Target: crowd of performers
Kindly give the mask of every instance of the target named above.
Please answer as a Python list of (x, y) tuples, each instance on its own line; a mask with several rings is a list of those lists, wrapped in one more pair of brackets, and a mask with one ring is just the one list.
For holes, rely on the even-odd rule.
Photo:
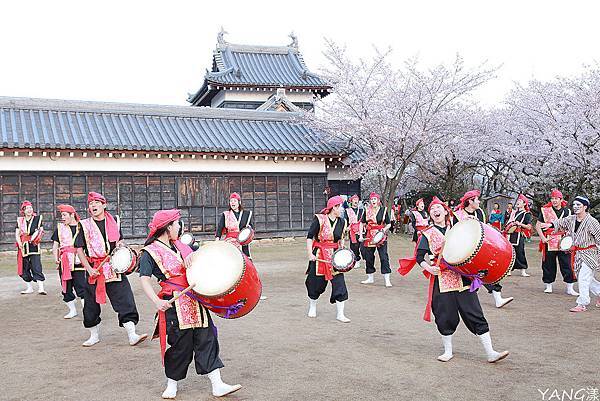
[[(461, 319), (472, 333), (479, 337), (489, 362), (499, 361), (508, 355), (508, 351), (498, 352), (493, 349), (488, 324), (478, 299), (477, 288), (471, 279), (443, 266), (440, 255), (444, 247), (447, 231), (461, 220), (470, 219), (486, 222), (502, 231), (514, 249), (514, 269), (527, 278), (528, 262), (525, 253), (525, 241), (533, 231), (529, 200), (520, 194), (514, 207), (503, 213), (496, 203), (488, 221), (480, 205), (480, 193), (474, 190), (466, 192), (455, 208), (435, 197), (427, 207), (421, 198), (407, 215), (414, 230), (412, 239), (415, 245), (413, 255), (400, 260), (399, 274), (406, 275), (416, 266), (421, 267), (429, 282), (429, 294), (424, 319), (430, 321), (432, 312), (445, 349), (437, 360), (448, 361), (453, 357), (452, 337)], [(217, 332), (209, 310), (193, 296), (173, 297), (184, 287), (186, 267), (193, 249), (180, 241), (182, 226), (180, 210), (158, 210), (149, 225), (149, 233), (137, 263), (143, 291), (157, 309), (157, 323), (153, 337), (159, 337), (167, 385), (162, 398), (175, 398), (178, 382), (186, 377), (189, 364), (194, 360), (197, 373), (209, 377), (213, 395), (223, 396), (238, 390), (242, 386), (223, 383), (220, 373), (223, 364), (220, 358)], [(61, 286), (63, 299), (68, 309), (65, 320), (78, 316), (76, 299), (80, 298), (84, 327), (89, 330), (89, 337), (82, 345), (90, 348), (100, 342), (101, 309), (108, 298), (118, 317), (119, 326), (125, 328), (130, 346), (140, 345), (149, 335), (135, 332), (139, 317), (133, 292), (127, 275), (115, 272), (107, 260), (112, 251), (124, 245), (118, 217), (113, 217), (106, 209), (108, 200), (99, 193), (89, 192), (87, 201), (89, 217), (82, 219), (71, 205), (58, 205), (61, 219), (51, 237), (53, 244), (52, 250)], [(337, 249), (344, 249), (347, 237), (358, 268), (364, 263), (367, 278), (360, 283), (374, 285), (376, 253), (385, 287), (392, 287), (387, 235), (401, 216), (400, 207), (388, 212), (377, 193), (371, 193), (365, 207), (361, 207), (358, 195), (351, 196), (349, 207), (344, 211), (342, 196), (331, 197), (323, 210), (316, 214), (308, 230), (306, 245), (308, 264), (305, 282), (309, 302), (308, 317), (317, 317), (317, 301), (331, 283), (330, 303), (336, 305), (336, 320), (349, 324), (344, 309), (349, 296), (343, 271), (335, 269), (332, 258)], [(600, 223), (589, 214), (590, 201), (581, 195), (574, 199), (571, 213), (559, 190), (553, 190), (548, 203), (542, 206), (535, 228), (540, 238), (544, 292), (552, 293), (558, 266), (567, 286), (566, 293), (578, 297), (572, 312), (584, 312), (591, 301), (590, 293), (599, 297), (595, 305), (600, 307), (600, 283), (594, 277), (594, 271), (600, 269)], [(17, 221), (16, 236), (18, 274), (27, 285), (21, 294), (34, 293), (32, 282), (38, 283), (37, 293), (45, 295), (40, 243), (44, 235), (41, 215), (36, 214), (31, 203), (23, 201)], [(215, 237), (236, 240), (242, 229), (251, 225), (252, 211), (243, 209), (240, 194), (232, 193), (229, 199), (229, 209), (220, 216)], [(514, 299), (502, 297), (502, 285), (498, 282), (484, 287), (493, 295), (496, 307), (502, 308)], [(565, 251), (560, 246), (565, 235), (573, 238), (572, 247)], [(151, 285), (156, 279), (162, 289), (157, 295)], [(238, 248), (250, 259), (250, 248), (246, 245)], [(574, 290), (574, 282), (579, 282), (579, 293)]]

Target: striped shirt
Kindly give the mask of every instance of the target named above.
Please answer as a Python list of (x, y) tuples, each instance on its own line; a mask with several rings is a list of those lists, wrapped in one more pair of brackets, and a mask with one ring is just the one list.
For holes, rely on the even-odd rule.
[(572, 237), (574, 242), (573, 244), (575, 247), (584, 248), (596, 244), (596, 248), (585, 250), (577, 251), (575, 259), (575, 264), (574, 269), (578, 272), (583, 262), (593, 270), (600, 270), (600, 222), (588, 213), (584, 219), (580, 223), (579, 227), (575, 231), (576, 216), (572, 215), (559, 219), (553, 222), (553, 226), (558, 230), (562, 230)]

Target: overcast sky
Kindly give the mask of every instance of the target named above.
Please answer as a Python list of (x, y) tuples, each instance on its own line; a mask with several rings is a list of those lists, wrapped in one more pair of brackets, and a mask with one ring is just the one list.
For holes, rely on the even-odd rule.
[(327, 0), (274, 1), (248, 0), (178, 1), (128, 0), (76, 1), (50, 0), (38, 1), (14, 0), (3, 2), (0, 17), (0, 96), (18, 96), (184, 105), (188, 92), (194, 92), (200, 87), (206, 69), (210, 67), (217, 34), (222, 25), (229, 33), (225, 39), (233, 43), (272, 45), (284, 45), (291, 42), (287, 35), (292, 31), (297, 34), (301, 51), (309, 68), (316, 72), (325, 61), (322, 53), (324, 36), (345, 45), (357, 56), (371, 55), (372, 46), (393, 48), (397, 63), (416, 54), (426, 63), (450, 61), (458, 51), (469, 64), (477, 64), (484, 60), (503, 65), (497, 80), (487, 86), (480, 96), (485, 103), (499, 102), (514, 81), (525, 82), (532, 78), (549, 79), (558, 74), (577, 74), (583, 64), (600, 62), (600, 1), (531, 1), (527, 0), (481, 1), (454, 0), (436, 1), (347, 1)]

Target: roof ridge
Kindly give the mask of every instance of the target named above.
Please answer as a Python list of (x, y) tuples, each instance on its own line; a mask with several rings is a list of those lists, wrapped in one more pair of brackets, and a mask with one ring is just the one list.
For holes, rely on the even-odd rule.
[(255, 53), (263, 53), (288, 54), (290, 51), (298, 54), (300, 53), (298, 49), (294, 47), (286, 45), (280, 46), (270, 45), (251, 45), (243, 44), (226, 43), (222, 44), (217, 44), (217, 51), (223, 51), (227, 49), (234, 52)]
[(68, 112), (86, 112), (102, 114), (127, 114), (151, 116), (176, 117), (188, 117), (206, 119), (277, 121), (287, 121), (293, 118), (298, 113), (281, 113), (269, 111), (263, 111), (239, 109), (217, 108), (171, 105), (126, 103), (56, 99), (0, 96), (0, 109), (40, 110), (45, 111)]

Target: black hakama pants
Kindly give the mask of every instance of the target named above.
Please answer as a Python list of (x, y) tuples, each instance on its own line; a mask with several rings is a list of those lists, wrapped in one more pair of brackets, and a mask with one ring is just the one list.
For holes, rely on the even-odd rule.
[[(139, 319), (139, 315), (137, 310), (133, 293), (129, 282), (126, 275), (121, 275), (121, 281), (110, 282), (106, 283), (106, 293), (113, 309), (118, 315), (119, 326), (123, 327), (124, 323), (129, 322), (138, 323)], [(83, 308), (84, 320), (83, 319), (84, 327), (89, 328), (96, 326), (101, 322), (101, 306), (96, 301), (95, 290), (96, 292), (96, 284), (93, 285), (88, 283), (86, 287), (84, 309)], [(88, 275), (86, 273), (86, 281)]]
[(528, 268), (527, 258), (525, 252), (525, 242), (523, 238), (521, 238), (518, 244), (513, 246), (515, 250), (516, 256), (514, 265), (512, 270), (523, 270)]
[(438, 278), (436, 277), (434, 284), (432, 299), (432, 310), (438, 330), (441, 335), (452, 335), (455, 331), (461, 319), (469, 331), (477, 335), (484, 334), (489, 331), (489, 327), (480, 304), (476, 290), (472, 293), (467, 289), (463, 291), (453, 291), (441, 293), (439, 287)]
[[(316, 275), (316, 262), (312, 261), (308, 264), (307, 275), (305, 282), (309, 298), (316, 301), (326, 290), (328, 281), (326, 280), (324, 276), (320, 276)], [(343, 273), (339, 273), (330, 280), (332, 289), (330, 299), (330, 303), (341, 302), (348, 300), (348, 291), (345, 282), (344, 275)]]
[(363, 242), (362, 250), (366, 265), (366, 273), (368, 274), (375, 273), (375, 250), (377, 250), (379, 257), (381, 265), (381, 274), (387, 274), (391, 273), (388, 251), (387, 247), (388, 241), (386, 240), (381, 246), (377, 247), (370, 247), (364, 246)]
[(577, 281), (573, 274), (571, 266), (571, 259), (569, 253), (562, 251), (547, 251), (547, 244), (543, 244), (546, 248), (546, 255), (545, 260), (542, 261), (542, 267), (543, 275), (542, 279), (544, 283), (551, 284), (556, 280), (557, 268), (557, 258), (564, 283), (573, 283)]
[(362, 243), (358, 241), (354, 243), (352, 242), (350, 242), (350, 248), (353, 252), (355, 256), (355, 260), (358, 261), (362, 260), (361, 259), (361, 247)]
[(209, 323), (207, 328), (196, 328), (180, 329), (175, 306), (171, 307), (165, 312), (167, 332), (167, 341), (170, 347), (165, 351), (164, 362), (164, 367), (167, 378), (178, 381), (186, 377), (189, 365), (194, 359), (196, 372), (201, 375), (207, 374), (216, 369), (223, 368), (224, 366), (219, 356), (219, 345), (216, 331), (209, 313), (207, 313)]
[[(71, 273), (72, 278), (66, 282), (66, 292), (62, 292), (63, 297), (63, 301), (66, 303), (74, 300), (78, 297), (84, 299), (85, 297), (87, 285), (86, 270), (72, 270)], [(59, 278), (62, 286), (62, 267), (59, 270)]]
[(498, 283), (495, 284), (484, 284), (484, 286), (488, 291), (490, 294), (494, 291), (499, 292), (501, 292), (503, 286)]
[(45, 281), (45, 277), (42, 271), (41, 255), (37, 254), (34, 254), (23, 257), (23, 272), (20, 277), (26, 282), (36, 281)]

